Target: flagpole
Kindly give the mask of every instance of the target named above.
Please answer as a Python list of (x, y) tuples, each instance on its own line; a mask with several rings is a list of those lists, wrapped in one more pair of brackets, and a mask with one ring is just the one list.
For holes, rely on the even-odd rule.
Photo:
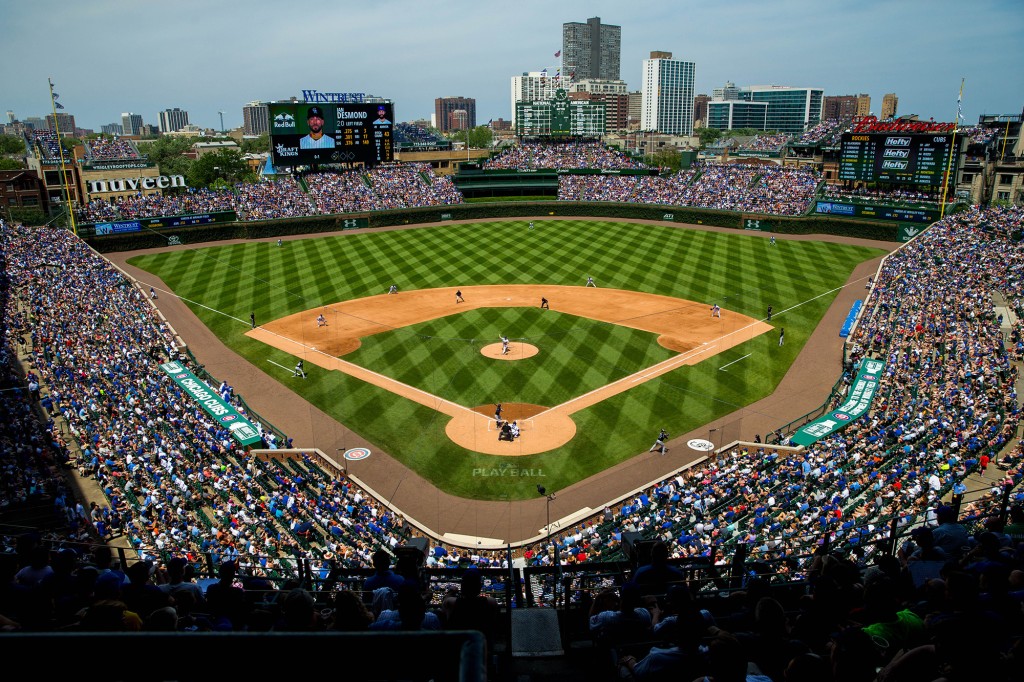
[(944, 218), (945, 209), (950, 180), (950, 173), (953, 157), (956, 153), (956, 134), (958, 130), (961, 116), (962, 106), (962, 96), (965, 79), (962, 78), (959, 95), (958, 94), (957, 110), (952, 139), (952, 143), (945, 173), (945, 179), (940, 209), (940, 221)]
[(68, 187), (65, 161), (61, 139), (57, 114), (56, 109), (56, 99), (54, 93), (54, 86), (51, 78), (48, 78), (51, 104), (54, 120), (54, 128), (57, 135), (58, 150), (60, 154), (62, 183), (65, 193), (69, 218), (73, 233), (77, 236), (77, 228), (75, 222), (73, 208), (71, 201), (70, 188)]

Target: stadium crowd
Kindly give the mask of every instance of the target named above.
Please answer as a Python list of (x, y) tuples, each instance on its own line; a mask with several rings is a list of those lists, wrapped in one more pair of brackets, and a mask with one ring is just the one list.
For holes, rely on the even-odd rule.
[(799, 215), (807, 211), (814, 197), (820, 179), (814, 172), (804, 169), (789, 169), (770, 164), (749, 165), (701, 163), (692, 169), (668, 177), (640, 176), (562, 175), (559, 179), (559, 199), (573, 201), (621, 201), (756, 212), (780, 215)]
[(586, 169), (643, 169), (648, 167), (641, 162), (632, 159), (618, 150), (609, 148), (598, 142), (578, 142), (562, 144), (549, 144), (530, 142), (524, 142), (504, 149), (500, 154), (484, 162), (484, 168), (489, 170)]
[(116, 137), (98, 137), (86, 142), (86, 156), (92, 160), (108, 160), (137, 159), (141, 158), (139, 153), (131, 141)]
[(782, 148), (789, 140), (790, 136), (784, 133), (757, 135), (748, 140), (740, 145), (738, 152), (749, 151), (781, 152)]
[(834, 145), (838, 145), (841, 137), (842, 133), (849, 129), (851, 121), (847, 120), (833, 119), (825, 119), (806, 130), (797, 140), (798, 143), (812, 145), (821, 144), (825, 146)]
[[(528, 548), (523, 558), (532, 565), (561, 565), (570, 576), (580, 562), (622, 557), (625, 532), (656, 541), (650, 570), (633, 573), (634, 583), (593, 595), (589, 625), (597, 643), (617, 650), (623, 673), (639, 680), (707, 674), (717, 679), (815, 680), (936, 679), (941, 668), (949, 679), (1010, 679), (1019, 666), (1024, 596), (1024, 492), (1024, 450), (1014, 441), (1020, 417), (1012, 362), (1024, 356), (1024, 331), (1017, 317), (1006, 348), (996, 302), (1024, 314), (1024, 253), (1015, 242), (1024, 226), (1024, 210), (1011, 208), (968, 211), (949, 217), (887, 258), (876, 278), (853, 337), (847, 371), (852, 375), (868, 357), (886, 361), (870, 413), (803, 451), (760, 444), (738, 446), (641, 491), (596, 519), (559, 531), (553, 545)], [(404, 520), (341, 477), (327, 476), (306, 456), (299, 464), (248, 457), (158, 369), (159, 362), (180, 357), (173, 338), (142, 293), (70, 233), (46, 228), (27, 229), (0, 221), (5, 378), (14, 390), (0, 393), (0, 462), (5, 474), (0, 504), (10, 505), (48, 494), (72, 522), (74, 537), (128, 537), (141, 560), (121, 573), (104, 555), (36, 552), (8, 575), (0, 606), (4, 627), (98, 629), (340, 629), (341, 613), (356, 612), (354, 629), (452, 627), (451, 611), (430, 609), (405, 583), (395, 583), (398, 601), (360, 610), (338, 591), (332, 617), (315, 615), (312, 593), (283, 589), (278, 622), (259, 621), (244, 594), (269, 588), (269, 578), (297, 579), (304, 557), (325, 577), (332, 562), (369, 567), (379, 546), (394, 548), (404, 537)], [(695, 594), (678, 587), (655, 604), (642, 593), (681, 579), (664, 564), (669, 559), (700, 559), (724, 571), (741, 545), (753, 570), (732, 606), (713, 614), (694, 607)], [(86, 509), (68, 498), (57, 469), (71, 456), (52, 416), (63, 418), (80, 450), (74, 460), (82, 474), (96, 480), (109, 502)], [(973, 536), (942, 500), (990, 462), (1005, 470), (1001, 483), (962, 512), (979, 526)], [(810, 592), (787, 611), (768, 589), (769, 581), (809, 580)], [(496, 557), (455, 553), (436, 543), (427, 560), (435, 565), (501, 564)], [(205, 554), (222, 566), (220, 580), (203, 589), (190, 577)], [(893, 527), (913, 531), (894, 557), (878, 550)], [(31, 373), (23, 380), (12, 372), (18, 349), (31, 351)], [(1013, 505), (1009, 527), (991, 516), (1006, 494)], [(37, 400), (50, 419), (45, 424), (29, 416)], [(638, 641), (666, 641), (668, 647), (627, 649)], [(229, 385), (219, 391), (245, 411)], [(270, 448), (276, 438), (261, 425)]]
[[(838, 185), (827, 184), (824, 188), (824, 198), (831, 200), (850, 199), (870, 201), (874, 203), (905, 204), (933, 204), (938, 205), (941, 200), (941, 195), (939, 191), (923, 191), (919, 189), (874, 187), (870, 189), (865, 187), (849, 188)], [(952, 200), (952, 196), (947, 199)]]

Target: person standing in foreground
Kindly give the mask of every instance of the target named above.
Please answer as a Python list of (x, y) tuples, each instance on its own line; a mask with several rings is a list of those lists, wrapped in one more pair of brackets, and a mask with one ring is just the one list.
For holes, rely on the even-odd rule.
[(661, 455), (664, 455), (667, 450), (665, 443), (669, 436), (666, 430), (662, 428), (660, 431), (655, 443), (650, 448), (649, 452), (653, 452), (655, 449), (659, 449)]

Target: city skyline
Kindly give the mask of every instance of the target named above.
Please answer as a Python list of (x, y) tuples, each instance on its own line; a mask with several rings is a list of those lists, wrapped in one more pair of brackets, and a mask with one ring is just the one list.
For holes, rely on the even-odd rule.
[[(477, 122), (510, 117), (509, 78), (524, 72), (559, 68), (563, 24), (600, 16), (602, 23), (621, 26), (621, 75), (633, 92), (641, 89), (642, 61), (654, 50), (673, 52), (676, 59), (696, 62), (695, 93), (709, 93), (729, 80), (740, 86), (769, 84), (822, 88), (826, 95), (869, 94), (877, 116), (885, 92), (899, 95), (899, 113), (950, 121), (955, 117), (961, 78), (965, 79), (962, 111), (969, 125), (982, 114), (1019, 114), (1024, 104), (1024, 73), (1007, 66), (1024, 61), (1024, 13), (1016, 0), (980, 0), (971, 7), (971, 21), (957, 21), (959, 5), (950, 0), (842, 3), (831, 0), (781, 0), (771, 3), (735, 0), (724, 7), (683, 7), (664, 2), (627, 13), (618, 2), (566, 2), (555, 6), (529, 0), (517, 4), (514, 17), (496, 13), (498, 6), (454, 0), (441, 11), (407, 0), (397, 0), (387, 8), (326, 6), (315, 8), (316, 18), (262, 0), (218, 2), (212, 5), (186, 0), (172, 13), (154, 15), (150, 8), (99, 0), (75, 5), (43, 0), (5, 7), (7, 54), (32, 56), (0, 74), (0, 111), (13, 110), (19, 120), (50, 114), (47, 78), (52, 77), (66, 112), (74, 114), (79, 127), (98, 130), (127, 111), (141, 113), (146, 124), (157, 125), (159, 111), (180, 106), (199, 127), (220, 129), (219, 110), (228, 129), (242, 125), (242, 109), (249, 101), (284, 99), (311, 88), (324, 92), (360, 92), (394, 99), (397, 120), (429, 119), (436, 98), (457, 94), (477, 100)], [(39, 28), (56, 18), (72, 31), (72, 39), (51, 41), (39, 50)]]

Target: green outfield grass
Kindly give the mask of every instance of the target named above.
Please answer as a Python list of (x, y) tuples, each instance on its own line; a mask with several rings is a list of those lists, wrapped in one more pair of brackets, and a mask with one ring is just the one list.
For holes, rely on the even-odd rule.
[[(444, 489), (461, 496), (495, 499), (519, 499), (534, 496), (538, 481), (554, 491), (646, 450), (661, 426), (675, 434), (684, 433), (771, 393), (835, 296), (828, 292), (843, 284), (856, 263), (884, 253), (880, 250), (821, 242), (778, 241), (773, 247), (766, 239), (746, 235), (602, 221), (538, 220), (535, 231), (526, 230), (527, 221), (502, 221), (296, 240), (277, 247), (273, 241), (222, 246), (137, 257), (131, 262), (161, 277), (226, 344), (274, 374), (268, 359), (290, 368), (295, 358), (245, 337), (250, 310), (262, 322), (335, 301), (383, 293), (393, 281), (403, 290), (487, 284), (583, 284), (589, 274), (602, 286), (648, 292), (705, 302), (760, 319), (770, 303), (777, 314), (771, 323), (786, 327), (787, 344), (779, 349), (776, 334), (763, 335), (692, 367), (678, 369), (573, 415), (578, 431), (571, 443), (550, 453), (507, 460), (469, 452), (449, 442), (443, 430), (448, 417), (343, 374), (311, 367), (301, 390), (309, 401)], [(524, 309), (492, 309), (452, 316), (366, 340), (365, 348), (347, 357), (382, 373), (410, 377), (431, 393), (461, 395), (460, 404), (486, 404), (497, 400), (557, 404), (595, 380), (601, 385), (666, 357), (649, 334), (562, 315), (543, 316)], [(479, 364), (478, 345), (468, 339), (496, 337), (499, 331), (511, 336), (544, 338), (563, 331), (561, 340), (538, 358), (536, 377), (517, 376), (521, 362)], [(504, 465), (527, 471), (531, 476), (494, 476)], [(534, 378), (542, 398), (526, 397)], [(718, 368), (749, 353), (745, 359), (722, 372)], [(297, 388), (283, 371), (281, 381)], [(594, 355), (577, 359), (581, 348)]]

